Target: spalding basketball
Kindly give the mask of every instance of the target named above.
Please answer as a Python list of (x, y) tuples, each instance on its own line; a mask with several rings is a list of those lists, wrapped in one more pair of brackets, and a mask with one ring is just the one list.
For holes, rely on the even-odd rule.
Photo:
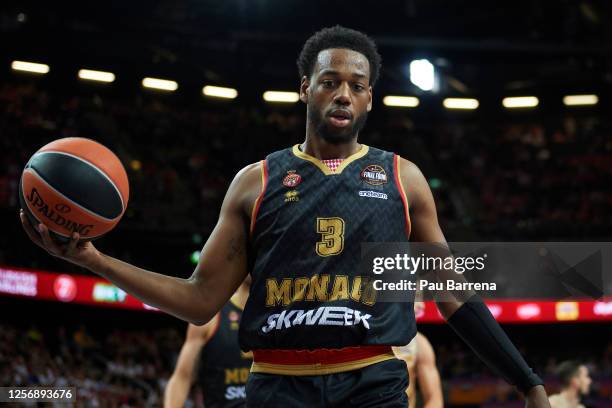
[(42, 147), (31, 157), (22, 173), (19, 192), (21, 206), (33, 225), (40, 223), (45, 224), (53, 236), (61, 241), (66, 242), (76, 230), (84, 241), (98, 238), (112, 229), (120, 220), (126, 209), (129, 196), (129, 185), (126, 171), (117, 156), (110, 149), (91, 139), (70, 137), (56, 140)]

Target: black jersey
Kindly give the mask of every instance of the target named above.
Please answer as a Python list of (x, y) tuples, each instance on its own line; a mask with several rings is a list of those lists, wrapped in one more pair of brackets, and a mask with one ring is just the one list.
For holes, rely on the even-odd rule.
[(205, 404), (206, 408), (235, 407), (244, 407), (246, 400), (245, 386), (252, 362), (251, 358), (240, 350), (238, 340), (239, 324), (243, 310), (230, 301), (222, 309), (219, 313), (219, 321), (215, 333), (201, 352), (199, 373), (198, 378), (203, 390)]
[(300, 151), (298, 145), (268, 155), (263, 163), (264, 189), (254, 208), (251, 229), (252, 286), (240, 331), (240, 343), (243, 350), (339, 348), (366, 345), (403, 345), (409, 343), (416, 333), (416, 328), (412, 304), (378, 302), (368, 277), (358, 275), (362, 242), (406, 242), (410, 232), (407, 201), (399, 177), (399, 157), (392, 153), (363, 145), (360, 151), (343, 161), (334, 173), (319, 160)]

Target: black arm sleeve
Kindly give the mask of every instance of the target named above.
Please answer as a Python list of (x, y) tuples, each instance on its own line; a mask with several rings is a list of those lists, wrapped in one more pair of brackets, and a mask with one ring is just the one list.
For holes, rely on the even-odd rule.
[(448, 322), (456, 332), (470, 347), (481, 360), (490, 368), (524, 393), (528, 392), (532, 387), (543, 384), (542, 380), (527, 364), (516, 348), (496, 321), (487, 307), (478, 296), (474, 295), (449, 317)]

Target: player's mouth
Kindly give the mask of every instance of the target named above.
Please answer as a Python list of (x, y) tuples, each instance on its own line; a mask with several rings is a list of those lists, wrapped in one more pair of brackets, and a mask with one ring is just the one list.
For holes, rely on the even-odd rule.
[(336, 109), (331, 111), (328, 115), (330, 121), (333, 126), (338, 127), (346, 127), (351, 123), (352, 119), (352, 112), (342, 109)]

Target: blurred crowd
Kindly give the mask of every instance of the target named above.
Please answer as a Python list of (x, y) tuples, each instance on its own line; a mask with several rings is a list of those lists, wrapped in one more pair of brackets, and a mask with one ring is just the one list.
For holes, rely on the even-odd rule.
[(486, 124), (439, 125), (429, 143), (438, 156), (440, 164), (446, 167), (449, 180), (455, 188), (470, 190), (474, 210), (472, 216), (474, 225), (483, 235), (500, 239), (525, 240), (578, 240), (608, 237), (612, 220), (612, 185), (609, 181), (612, 174), (612, 123), (605, 117), (565, 114), (542, 122), (530, 121)]
[(32, 327), (26, 329), (0, 324), (0, 386), (22, 387), (33, 386), (76, 387), (76, 407), (142, 407), (161, 406), (164, 387), (171, 373), (183, 339), (175, 329), (164, 328), (150, 332), (143, 330), (127, 330), (113, 329), (107, 334), (91, 334), (85, 326), (70, 329), (62, 325), (53, 329)]
[[(77, 387), (77, 407), (144, 407), (161, 406), (164, 389), (171, 374), (185, 334), (174, 327), (160, 327), (153, 331), (137, 328), (104, 328), (99, 325), (53, 326), (18, 326), (3, 324), (0, 328), (0, 386), (34, 386)], [(509, 385), (489, 371), (466, 346), (456, 339), (432, 339), (448, 405), (461, 405), (466, 390), (486, 395), (491, 406), (509, 406), (520, 398)], [(612, 396), (612, 342), (592, 349), (575, 349), (570, 352), (588, 367), (593, 380), (592, 392), (586, 397), (587, 407), (609, 407)], [(544, 348), (535, 344), (521, 350), (529, 362), (545, 379), (549, 393), (558, 390), (559, 382), (556, 376), (556, 368), (568, 351), (561, 345), (550, 345)], [(186, 407), (199, 407), (201, 402), (195, 386)]]

